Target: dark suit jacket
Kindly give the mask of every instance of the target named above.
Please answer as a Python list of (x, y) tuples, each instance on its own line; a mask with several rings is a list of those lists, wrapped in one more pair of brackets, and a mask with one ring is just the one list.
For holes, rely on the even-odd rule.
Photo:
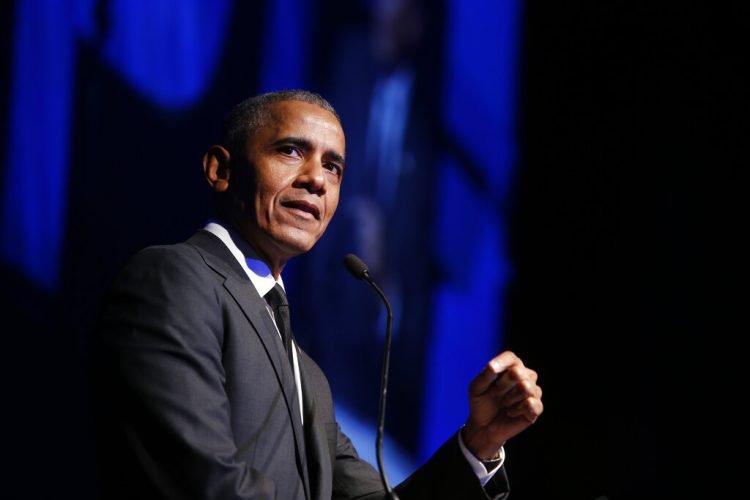
[[(293, 374), (286, 359), (280, 339), (263, 300), (225, 245), (211, 233), (199, 230), (187, 243), (147, 248), (134, 256), (119, 276), (104, 307), (98, 329), (98, 348), (94, 357), (102, 489), (104, 498), (240, 499), (322, 500), (332, 498), (383, 498), (383, 491), (378, 472), (360, 457), (337, 424), (329, 385), (318, 365), (301, 350), (299, 355), (303, 394), (304, 427), (301, 421)], [(497, 492), (495, 498), (505, 498), (508, 487), (504, 469), (498, 472), (485, 491), (461, 453), (454, 434), (432, 459), (397, 488), (401, 498), (487, 498), (486, 490)]]

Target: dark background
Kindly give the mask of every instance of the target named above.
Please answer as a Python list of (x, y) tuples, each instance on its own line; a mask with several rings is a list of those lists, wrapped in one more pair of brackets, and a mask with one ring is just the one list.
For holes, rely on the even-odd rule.
[[(737, 385), (745, 311), (740, 302), (741, 237), (748, 227), (740, 216), (740, 169), (746, 166), (747, 58), (742, 46), (748, 25), (747, 11), (731, 5), (575, 1), (571, 2), (526, 2), (523, 9), (519, 107), (520, 154), (507, 211), (509, 253), (515, 270), (506, 298), (503, 342), (539, 372), (546, 412), (531, 429), (507, 444), (514, 499), (572, 499), (727, 498), (741, 465), (740, 429), (741, 386)], [(80, 44), (76, 82), (69, 211), (61, 291), (47, 294), (10, 265), (1, 267), (4, 344), (2, 351), (4, 473), (2, 498), (95, 498), (96, 481), (83, 366), (88, 344), (88, 328), (107, 285), (126, 257), (144, 245), (183, 240), (204, 218), (210, 203), (195, 163), (228, 106), (259, 87), (258, 76), (248, 69), (257, 65), (262, 3), (237, 2), (217, 77), (200, 103), (186, 112), (155, 112), (94, 57), (91, 44)], [(0, 101), (8, 109), (14, 3), (1, 6), (3, 74)], [(124, 127), (103, 126), (109, 117), (138, 116)], [(8, 120), (0, 121), (0, 146), (6, 147)], [(135, 147), (123, 148), (122, 133)], [(143, 171), (134, 182), (131, 169)], [(2, 168), (23, 168), (23, 161)]]
[(739, 172), (746, 164), (747, 79), (741, 74), (748, 61), (741, 48), (748, 19), (745, 13), (731, 6), (709, 7), (696, 3), (529, 3), (526, 13), (523, 98), (523, 162), (514, 192), (517, 199), (511, 242), (519, 271), (510, 299), (509, 346), (527, 354), (527, 362), (539, 368), (547, 412), (534, 431), (511, 443), (511, 467), (524, 468), (523, 489), (536, 498), (590, 498), (598, 493), (613, 498), (727, 498), (740, 467), (725, 452), (738, 437), (736, 406), (737, 336), (743, 325), (740, 304), (741, 221)]

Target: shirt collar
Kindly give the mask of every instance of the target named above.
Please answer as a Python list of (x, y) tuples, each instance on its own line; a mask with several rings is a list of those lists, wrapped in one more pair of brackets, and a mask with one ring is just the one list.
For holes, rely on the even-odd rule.
[(274, 279), (269, 266), (262, 260), (248, 243), (235, 231), (221, 222), (217, 220), (212, 219), (205, 225), (203, 229), (215, 235), (222, 241), (245, 271), (247, 275), (262, 298), (278, 283), (285, 289), (281, 275), (278, 281)]

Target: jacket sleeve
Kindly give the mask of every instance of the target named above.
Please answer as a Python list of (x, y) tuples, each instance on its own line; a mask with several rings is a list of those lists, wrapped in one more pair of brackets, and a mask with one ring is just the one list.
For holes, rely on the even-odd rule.
[[(394, 488), (400, 500), (507, 500), (509, 493), (509, 486), (504, 465), (483, 488), (482, 485), (460, 450), (457, 433), (450, 437), (429, 460), (400, 484)], [(362, 499), (373, 500), (386, 498), (379, 474), (370, 464), (361, 460), (349, 439), (339, 430), (337, 459), (334, 471), (334, 499)]]
[(396, 488), (400, 500), (421, 499), (451, 499), (504, 500), (508, 498), (509, 492), (509, 485), (506, 473), (505, 466), (498, 470), (490, 481), (483, 487), (461, 451), (458, 442), (458, 435), (454, 433), (423, 466), (418, 469)]

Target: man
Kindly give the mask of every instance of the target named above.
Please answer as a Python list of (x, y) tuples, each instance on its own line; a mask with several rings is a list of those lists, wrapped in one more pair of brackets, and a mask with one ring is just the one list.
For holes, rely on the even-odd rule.
[[(105, 498), (284, 499), (383, 498), (385, 494), (377, 471), (360, 457), (336, 422), (328, 382), (318, 366), (295, 345), (287, 353), (281, 336), (287, 332), (282, 310), (267, 296), (283, 296), (281, 273), (288, 260), (311, 249), (324, 232), (337, 207), (345, 166), (345, 138), (336, 112), (321, 96), (304, 91), (283, 91), (256, 96), (239, 104), (227, 118), (222, 144), (210, 147), (203, 160), (205, 177), (216, 194), (217, 218), (182, 244), (147, 248), (134, 256), (117, 279), (101, 315), (97, 358), (103, 483)], [(400, 498), (505, 498), (509, 493), (502, 444), (532, 424), (542, 412), (541, 390), (536, 383), (537, 375), (509, 351), (492, 359), (469, 387), (470, 413), (466, 423), (426, 464), (396, 488)]]

